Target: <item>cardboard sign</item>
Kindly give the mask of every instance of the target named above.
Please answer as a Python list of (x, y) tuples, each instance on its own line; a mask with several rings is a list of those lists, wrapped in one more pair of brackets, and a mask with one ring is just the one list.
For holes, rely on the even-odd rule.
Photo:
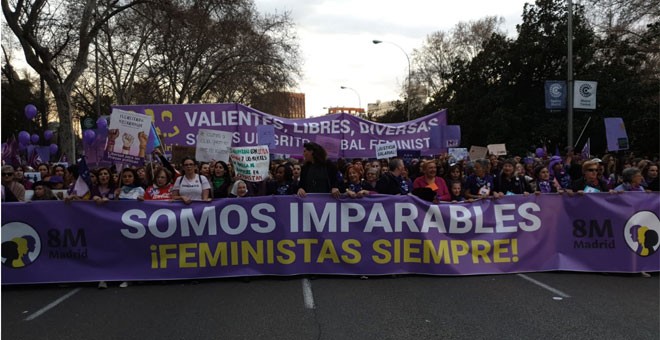
[(484, 158), (486, 157), (488, 150), (488, 148), (480, 146), (471, 146), (469, 153), (469, 159), (473, 161), (477, 159)]
[(233, 133), (224, 131), (204, 129), (199, 129), (197, 133), (195, 159), (198, 161), (208, 162), (212, 160), (227, 162), (229, 161), (229, 155), (232, 143)]
[(505, 144), (491, 144), (487, 146), (488, 152), (489, 154), (494, 155), (500, 156), (507, 155), (507, 152)]
[(268, 146), (245, 147), (235, 147), (231, 149), (230, 159), (234, 167), (236, 180), (240, 179), (252, 182), (258, 182), (266, 180), (269, 178), (269, 171), (270, 159)]
[(376, 158), (380, 160), (381, 159), (396, 158), (398, 150), (395, 142), (387, 142), (385, 143), (377, 144), (376, 147)]

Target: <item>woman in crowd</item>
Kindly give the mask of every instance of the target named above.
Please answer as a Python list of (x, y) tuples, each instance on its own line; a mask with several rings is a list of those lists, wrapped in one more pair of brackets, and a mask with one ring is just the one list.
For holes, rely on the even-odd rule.
[(66, 169), (63, 164), (54, 164), (52, 168), (52, 175), (55, 176), (59, 176), (63, 178), (64, 178)]
[(370, 191), (363, 188), (362, 174), (361, 174), (356, 166), (352, 165), (348, 165), (344, 176), (345, 180), (340, 187), (340, 192), (344, 193), (348, 196), (352, 198), (357, 198), (365, 196), (370, 194)]
[(150, 176), (148, 176), (146, 169), (144, 166), (140, 166), (135, 169), (136, 171), (137, 176), (135, 180), (135, 183), (140, 186), (144, 189), (145, 188), (151, 184), (151, 180)]
[(629, 191), (642, 192), (646, 191), (642, 185), (643, 179), (644, 179), (639, 168), (632, 167), (625, 169), (622, 173), (622, 177), (623, 183), (618, 186), (613, 190), (616, 192), (620, 192)]
[(557, 182), (551, 180), (549, 170), (546, 166), (540, 166), (537, 167), (535, 171), (536, 183), (536, 193), (540, 194), (543, 193), (554, 193), (563, 192), (564, 189), (559, 186)]
[(274, 178), (267, 182), (267, 195), (294, 195), (297, 191), (297, 186), (293, 179), (293, 172), (291, 166), (288, 164), (280, 164), (276, 166), (274, 173)]
[(582, 169), (583, 177), (578, 179), (573, 182), (570, 189), (574, 192), (581, 193), (606, 192), (609, 190), (606, 183), (598, 178), (598, 161), (588, 160), (582, 163)]
[(446, 201), (450, 200), (450, 194), (445, 181), (443, 178), (437, 175), (437, 165), (435, 160), (428, 160), (424, 161), (421, 167), (422, 171), (422, 175), (415, 179), (413, 183), (413, 189), (418, 188), (422, 188), (426, 187), (432, 189), (436, 194), (436, 198), (433, 202)]
[(376, 190), (376, 186), (379, 178), (378, 174), (378, 170), (369, 167), (366, 172), (364, 182), (363, 180), (362, 188), (371, 192), (375, 192)]
[(16, 182), (23, 185), (26, 190), (32, 190), (33, 188), (33, 182), (25, 178), (24, 174), (26, 166), (17, 166), (14, 173), (14, 178)]
[(214, 165), (210, 180), (212, 196), (214, 198), (227, 198), (232, 184), (231, 178), (227, 164), (223, 161), (217, 161)]
[(550, 178), (557, 181), (561, 187), (565, 189), (570, 188), (571, 184), (571, 177), (567, 171), (562, 160), (560, 156), (553, 156), (550, 160), (548, 167), (550, 174)]
[(297, 183), (300, 181), (301, 169), (302, 169), (300, 164), (293, 164), (292, 171), (293, 169), (293, 181)]
[(92, 200), (98, 203), (101, 203), (110, 200), (114, 200), (117, 187), (116, 183), (113, 176), (111, 174), (109, 169), (105, 167), (97, 168), (96, 174), (97, 180), (97, 184), (92, 186), (91, 191)]
[(200, 165), (200, 169), (199, 171), (200, 175), (204, 176), (208, 179), (210, 179), (211, 175), (211, 171), (210, 164), (209, 162), (201, 162)]
[(40, 180), (47, 182), (50, 180), (51, 174), (49, 165), (46, 163), (42, 163), (38, 165), (37, 170), (40, 174), (41, 178)]
[(450, 165), (445, 180), (446, 183), (456, 182), (457, 181), (462, 183), (460, 184), (463, 184), (465, 180), (464, 181), (463, 171), (461, 166), (459, 162), (454, 164)]
[(646, 189), (653, 191), (659, 191), (658, 164), (654, 163), (650, 163), (645, 170), (645, 174), (642, 170), (642, 174), (645, 179), (647, 185)]
[(173, 182), (172, 173), (164, 167), (158, 167), (154, 172), (154, 177), (153, 184), (146, 189), (142, 198), (144, 200), (172, 200), (172, 195), (171, 190), (173, 186)]
[(242, 197), (246, 197), (250, 196), (250, 194), (248, 190), (248, 186), (246, 182), (242, 180), (238, 180), (234, 182), (234, 183), (231, 190), (230, 197), (235, 198)]
[(473, 164), (472, 168), (474, 173), (468, 176), (466, 180), (464, 194), (465, 198), (470, 199), (486, 198), (492, 195), (494, 184), (494, 179), (489, 173), (490, 160), (483, 159), (477, 159)]
[(452, 202), (461, 202), (466, 201), (464, 194), (463, 185), (461, 181), (455, 180), (457, 181), (451, 181), (449, 186), (450, 192), (450, 197), (449, 201)]
[(305, 164), (302, 168), (298, 191), (297, 192), (298, 196), (305, 197), (307, 193), (331, 193), (333, 197), (338, 198), (340, 195), (337, 179), (337, 170), (334, 164), (327, 159), (327, 154), (324, 148), (318, 144), (313, 142), (304, 143), (303, 155)]
[(604, 167), (603, 177), (607, 180), (608, 189), (612, 189), (620, 184), (621, 184), (621, 180), (619, 168), (619, 163), (616, 157), (612, 154), (608, 154), (603, 157), (602, 163)]
[(494, 180), (494, 195), (497, 197), (502, 197), (506, 195), (513, 195), (522, 194), (527, 195), (533, 191), (529, 184), (525, 181), (526, 180), (515, 173), (515, 162), (511, 158), (502, 162), (502, 169), (499, 175)]
[(172, 189), (172, 198), (175, 200), (180, 200), (189, 205), (192, 201), (210, 201), (210, 185), (205, 176), (202, 176), (196, 173), (196, 161), (191, 157), (184, 157), (182, 161), (184, 173), (183, 175), (177, 178)]
[(33, 189), (34, 192), (31, 201), (46, 200), (57, 200), (57, 198), (50, 188), (46, 181), (39, 181), (34, 184)]
[(136, 200), (140, 197), (143, 197), (145, 192), (143, 188), (139, 185), (138, 180), (138, 174), (136, 170), (131, 168), (125, 168), (121, 171), (120, 178), (121, 178), (119, 186), (115, 191), (115, 199), (124, 200)]

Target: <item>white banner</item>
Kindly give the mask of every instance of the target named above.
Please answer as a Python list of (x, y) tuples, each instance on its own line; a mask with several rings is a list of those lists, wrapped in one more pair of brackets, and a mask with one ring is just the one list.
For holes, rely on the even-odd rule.
[(269, 167), (270, 163), (269, 154), (269, 149), (267, 145), (262, 146), (246, 147), (237, 147), (231, 148), (231, 152), (230, 157), (236, 174), (235, 179), (240, 179), (252, 182), (259, 182), (268, 179), (269, 175)]
[(376, 157), (377, 159), (381, 159), (396, 158), (397, 156), (397, 152), (398, 150), (395, 142), (387, 142), (385, 143), (381, 143), (376, 145)]
[(107, 160), (123, 163), (138, 164), (145, 156), (147, 143), (152, 121), (151, 117), (143, 114), (117, 109), (113, 109), (110, 119), (110, 123), (108, 129), (108, 138), (106, 142)]
[(229, 154), (231, 149), (233, 133), (230, 132), (206, 129), (199, 129), (197, 134), (196, 141), (195, 159), (198, 161), (202, 161), (207, 162), (213, 160), (226, 162), (229, 162)]
[(585, 109), (596, 110), (596, 102), (597, 82), (593, 81), (580, 81), (576, 80), (574, 83), (574, 100), (573, 107), (576, 109)]

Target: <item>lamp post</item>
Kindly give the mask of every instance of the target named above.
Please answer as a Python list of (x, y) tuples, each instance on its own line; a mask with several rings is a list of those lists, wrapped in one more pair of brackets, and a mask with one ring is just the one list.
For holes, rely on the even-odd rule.
[(388, 43), (393, 45), (397, 47), (403, 52), (407, 59), (408, 65), (408, 77), (406, 93), (406, 102), (407, 120), (410, 121), (410, 100), (411, 78), (411, 65), (409, 56), (407, 52), (400, 46), (399, 45), (392, 42), (377, 40), (372, 40), (372, 44)]
[(359, 104), (359, 108), (361, 109), (361, 99), (360, 94), (356, 91), (358, 90), (352, 89), (354, 88), (344, 86), (340, 86), (341, 89), (346, 89), (351, 90), (357, 95)]

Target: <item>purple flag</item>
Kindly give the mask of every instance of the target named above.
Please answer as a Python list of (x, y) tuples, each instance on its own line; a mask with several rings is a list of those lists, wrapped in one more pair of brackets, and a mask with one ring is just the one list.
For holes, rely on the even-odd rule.
[(583, 147), (581, 153), (582, 158), (585, 159), (589, 159), (591, 158), (590, 149), (590, 138), (588, 138)]

